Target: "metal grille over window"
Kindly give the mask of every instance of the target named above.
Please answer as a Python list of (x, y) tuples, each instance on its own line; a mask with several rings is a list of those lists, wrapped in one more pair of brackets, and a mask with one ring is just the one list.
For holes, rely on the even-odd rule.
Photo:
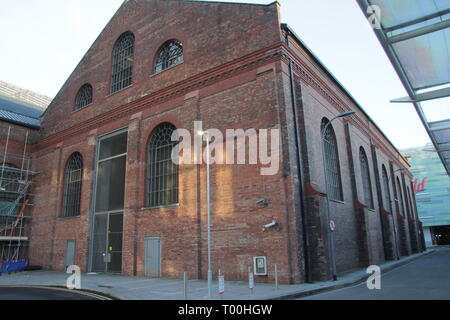
[(172, 161), (172, 151), (178, 142), (173, 142), (171, 138), (173, 133), (177, 129), (171, 124), (167, 123), (163, 123), (154, 130), (151, 137), (148, 148), (147, 188), (147, 207), (156, 207), (178, 204), (178, 165)]
[(181, 43), (175, 40), (170, 40), (165, 43), (160, 49), (157, 55), (156, 63), (155, 68), (155, 72), (158, 73), (176, 65), (183, 63), (183, 48)]
[(89, 84), (84, 84), (80, 89), (77, 96), (76, 101), (76, 110), (82, 109), (83, 108), (91, 104), (93, 99), (93, 89), (91, 85)]
[[(343, 201), (343, 193), (341, 181), (340, 169), (338, 151), (337, 146), (337, 142), (335, 134), (333, 127), (329, 125), (324, 133), (324, 139), (323, 150), (325, 157), (325, 162), (327, 178), (327, 193), (329, 193), (330, 199), (335, 200)], [(322, 123), (322, 132), (329, 122), (328, 120), (324, 119)]]
[(367, 156), (363, 148), (361, 148), (360, 151), (360, 161), (362, 178), (365, 201), (365, 203), (368, 208), (373, 209), (374, 207), (372, 188), (370, 176), (369, 164), (368, 161)]
[(130, 32), (126, 32), (120, 36), (116, 43), (114, 47), (113, 56), (112, 76), (111, 89), (111, 93), (117, 92), (131, 85), (132, 83), (132, 71), (134, 52), (134, 35)]
[(382, 178), (384, 186), (384, 206), (386, 210), (391, 211), (391, 197), (390, 192), (389, 181), (387, 171), (384, 165), (383, 164), (382, 171)]
[(83, 163), (82, 156), (78, 153), (74, 153), (70, 158), (67, 165), (65, 172), (64, 192), (63, 209), (63, 217), (74, 217), (80, 215), (80, 210), (81, 188), (83, 172)]

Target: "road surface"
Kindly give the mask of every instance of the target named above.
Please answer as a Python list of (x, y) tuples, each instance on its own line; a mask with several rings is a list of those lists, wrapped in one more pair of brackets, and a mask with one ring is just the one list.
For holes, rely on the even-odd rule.
[(298, 300), (446, 300), (450, 299), (450, 247), (438, 247), (435, 252), (405, 265), (385, 273), (381, 275), (381, 290), (369, 290), (366, 283), (332, 291), (300, 299)]
[(66, 290), (59, 290), (42, 288), (12, 287), (0, 287), (0, 300), (101, 300), (95, 297), (77, 293)]

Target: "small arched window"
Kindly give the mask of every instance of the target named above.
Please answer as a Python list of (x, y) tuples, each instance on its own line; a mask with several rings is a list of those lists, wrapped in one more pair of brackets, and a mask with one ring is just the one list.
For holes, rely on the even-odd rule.
[(178, 142), (172, 140), (172, 135), (176, 128), (171, 123), (163, 123), (154, 130), (151, 136), (148, 146), (147, 184), (147, 207), (157, 207), (178, 204), (178, 165), (172, 161), (172, 151)]
[(93, 100), (93, 89), (91, 85), (89, 84), (84, 84), (80, 89), (78, 92), (76, 99), (76, 103), (75, 108), (77, 110), (81, 109), (91, 104)]
[(116, 42), (113, 50), (112, 69), (111, 93), (117, 92), (131, 85), (132, 83), (132, 70), (134, 55), (134, 42), (135, 38), (132, 32), (125, 32), (120, 36)]
[(335, 200), (343, 201), (343, 193), (341, 179), (339, 159), (337, 143), (336, 135), (332, 126), (327, 119), (323, 119), (322, 123), (321, 130), (323, 137), (323, 150), (326, 170), (327, 180), (327, 192), (329, 195), (330, 199)]
[(370, 209), (374, 209), (374, 205), (372, 188), (370, 174), (370, 168), (369, 164), (365, 150), (361, 147), (359, 156), (360, 158), (360, 163), (362, 179), (365, 202), (366, 206)]
[(155, 66), (155, 74), (177, 65), (183, 63), (184, 59), (183, 58), (183, 46), (179, 41), (175, 40), (169, 40), (162, 45), (157, 54)]
[(62, 217), (74, 217), (80, 215), (81, 189), (83, 173), (83, 162), (81, 154), (77, 153), (73, 153), (70, 157), (65, 169), (64, 184), (63, 209)]
[(391, 196), (390, 191), (389, 180), (386, 168), (383, 164), (382, 169), (382, 178), (384, 190), (384, 208), (389, 211), (391, 211)]

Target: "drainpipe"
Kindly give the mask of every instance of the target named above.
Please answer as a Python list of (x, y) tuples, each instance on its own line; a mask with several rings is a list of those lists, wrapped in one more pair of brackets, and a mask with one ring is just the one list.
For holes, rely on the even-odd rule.
[(308, 244), (307, 233), (307, 225), (306, 218), (303, 186), (302, 171), (301, 155), (300, 138), (299, 139), (300, 131), (298, 122), (298, 118), (296, 94), (293, 69), (291, 60), (289, 64), (290, 80), (290, 85), (292, 104), (294, 120), (295, 138), (295, 142), (296, 150), (297, 173), (299, 178), (300, 208), (301, 214), (301, 225), (303, 237), (302, 241), (303, 247), (305, 266), (305, 278), (307, 283), (312, 283), (311, 274), (310, 257), (310, 253)]

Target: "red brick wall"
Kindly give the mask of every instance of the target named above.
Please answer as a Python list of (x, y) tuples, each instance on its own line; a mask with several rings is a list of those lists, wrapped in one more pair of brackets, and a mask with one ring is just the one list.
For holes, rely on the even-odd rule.
[[(154, 0), (150, 1), (130, 1), (124, 4), (103, 31), (64, 85), (49, 107), (42, 121), (43, 137), (53, 134), (140, 98), (144, 95), (151, 94), (199, 74), (271, 45), (280, 41), (280, 35), (278, 15), (278, 4), (267, 6), (245, 5), (180, 1)], [(110, 96), (110, 84), (113, 46), (118, 37), (127, 30), (135, 34), (135, 47), (133, 69), (133, 86)], [(184, 44), (184, 63), (157, 75), (153, 73), (154, 60), (158, 50), (163, 43), (171, 39), (177, 39)], [(94, 93), (93, 104), (87, 108), (74, 112), (74, 104), (79, 88), (86, 82), (92, 83)]]

